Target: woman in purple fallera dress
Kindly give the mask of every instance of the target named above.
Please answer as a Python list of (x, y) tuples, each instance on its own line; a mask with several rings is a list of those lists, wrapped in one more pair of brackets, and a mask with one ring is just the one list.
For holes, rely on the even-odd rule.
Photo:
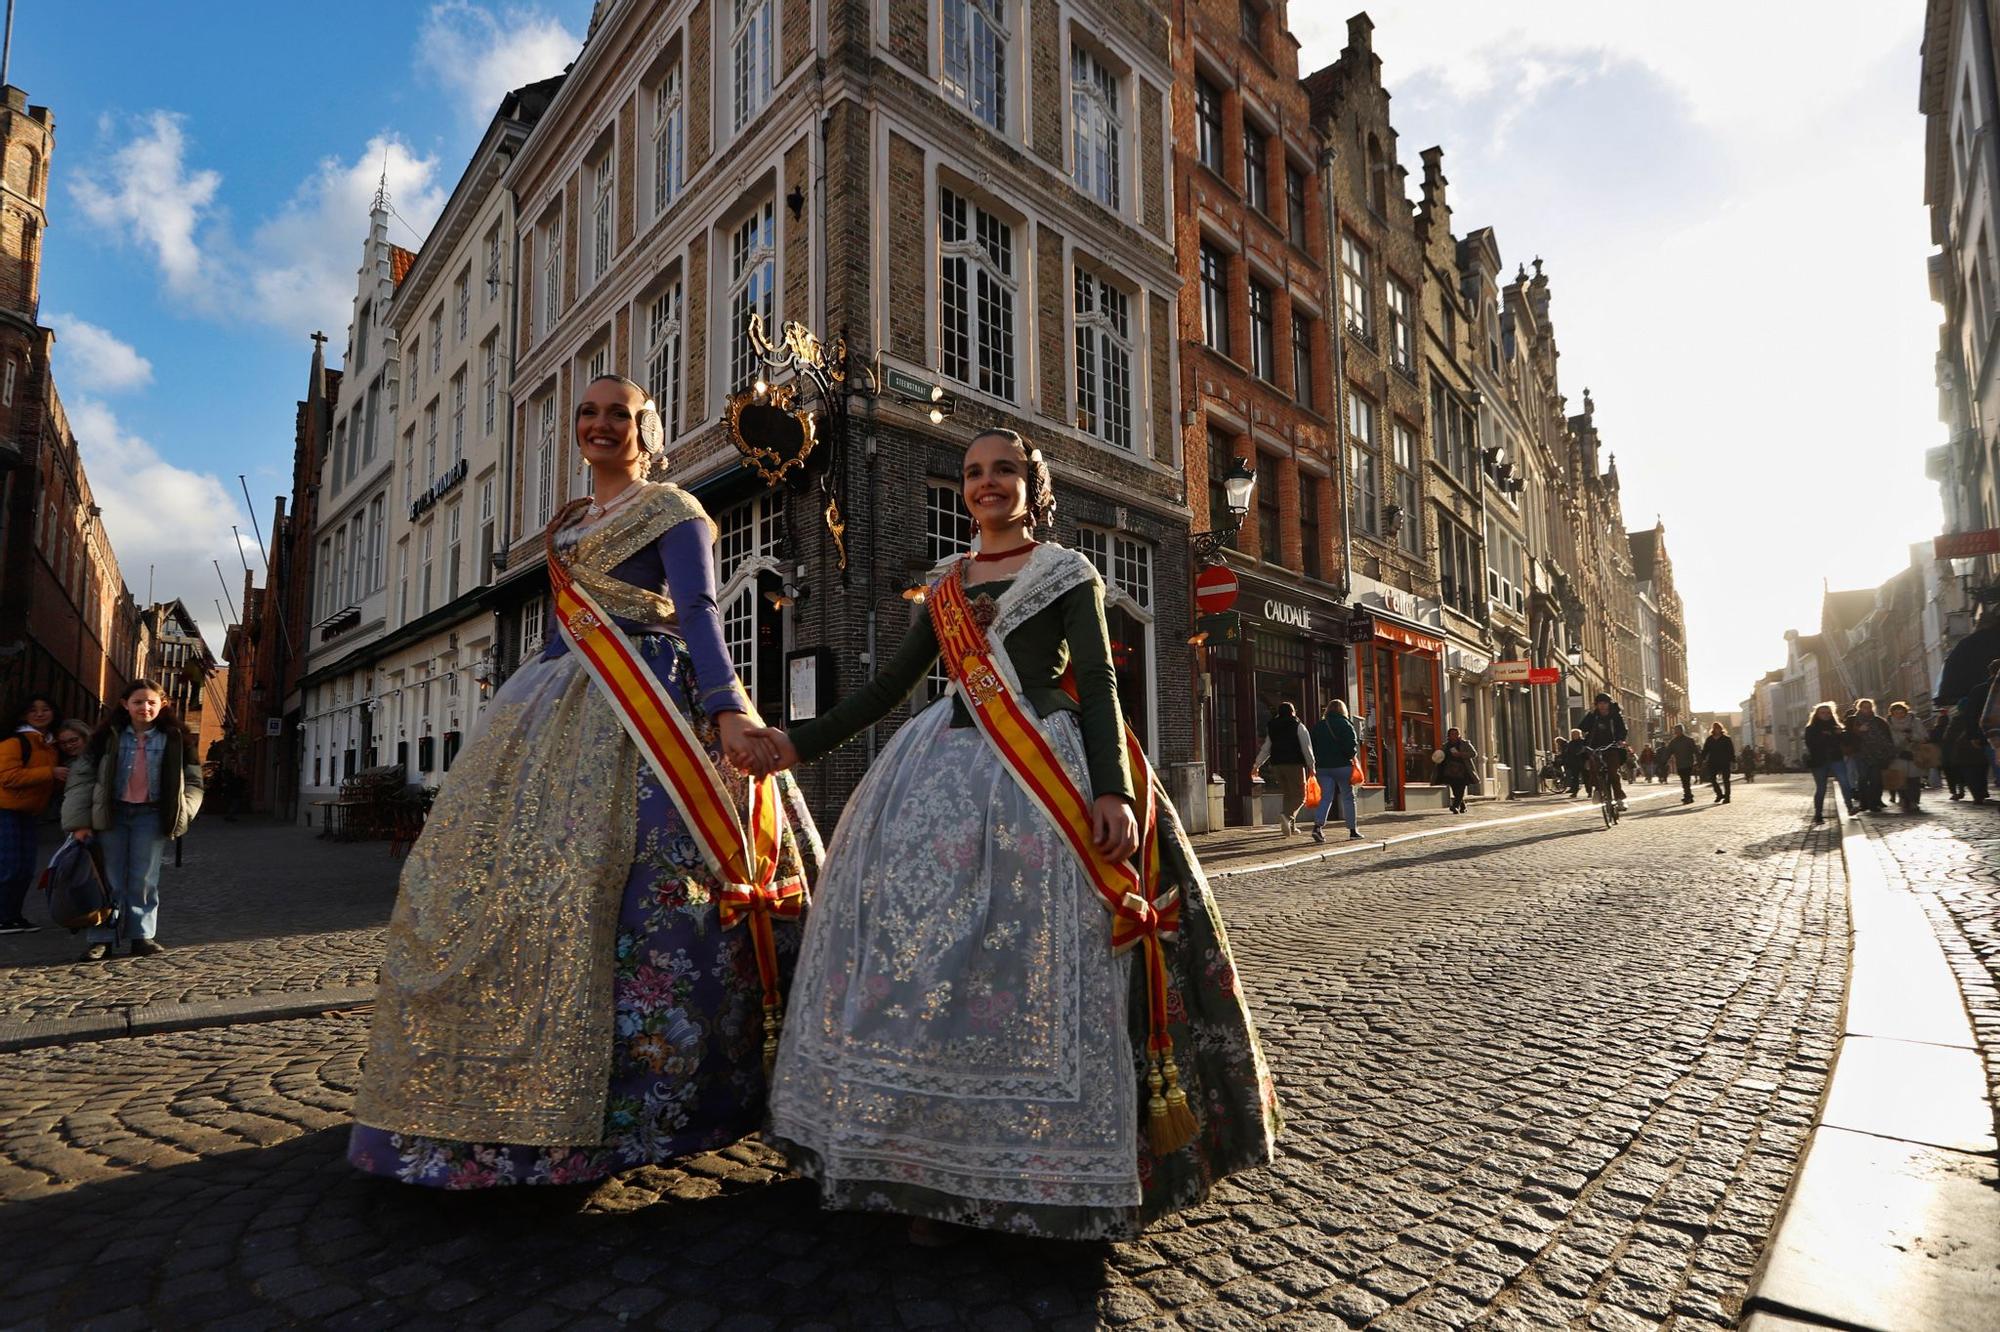
[[(367, 1172), (441, 1188), (576, 1183), (726, 1145), (760, 1128), (766, 1097), (761, 979), (748, 928), (724, 928), (717, 909), (722, 888), (662, 784), (552, 618), (545, 646), (495, 694), (481, 733), (457, 763), (406, 866), (389, 934), (348, 1159)], [(592, 382), (577, 409), (576, 441), (593, 473), (594, 498), (572, 502), (551, 523), (553, 558), (608, 611), (706, 746), (739, 809), (757, 743), (719, 625), (708, 516), (684, 490), (643, 480), (660, 447), (658, 414), (639, 386), (610, 375)], [(802, 881), (819, 854), (816, 833), (793, 782), (780, 782), (791, 825), (779, 845), (778, 883)], [(797, 923), (777, 925), (781, 970), (797, 955)]]

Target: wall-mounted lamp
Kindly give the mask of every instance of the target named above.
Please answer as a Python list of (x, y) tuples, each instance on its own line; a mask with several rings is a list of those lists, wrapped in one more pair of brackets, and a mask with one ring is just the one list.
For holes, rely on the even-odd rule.
[(805, 194), (800, 186), (794, 185), (786, 197), (786, 203), (793, 220), (801, 219), (806, 200)]

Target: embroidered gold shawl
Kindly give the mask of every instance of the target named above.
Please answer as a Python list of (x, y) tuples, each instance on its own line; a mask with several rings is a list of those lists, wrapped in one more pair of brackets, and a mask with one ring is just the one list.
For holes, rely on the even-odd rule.
[[(523, 664), (493, 699), (483, 732), (460, 756), (408, 858), (387, 936), (366, 1063), (356, 1096), (356, 1120), (386, 1130), (464, 1141), (538, 1145), (593, 1144), (602, 1140), (613, 1049), (614, 934), (635, 851), (637, 754), (608, 705), (572, 654)], [(683, 521), (707, 517), (698, 502), (675, 486), (653, 485), (578, 538), (564, 563), (615, 614), (658, 625), (673, 614), (667, 598), (613, 577), (612, 569)], [(578, 515), (573, 505), (551, 525), (552, 534)]]

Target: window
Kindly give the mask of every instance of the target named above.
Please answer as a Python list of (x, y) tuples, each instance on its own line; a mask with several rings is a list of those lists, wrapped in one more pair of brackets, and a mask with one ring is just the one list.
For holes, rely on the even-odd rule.
[(561, 216), (557, 213), (542, 228), (543, 268), (539, 334), (546, 335), (556, 322), (560, 314), (562, 230)]
[(1473, 572), (1481, 567), (1472, 535), (1456, 523), (1441, 518), (1438, 528), (1438, 567), (1440, 575), (1440, 595), (1444, 603), (1467, 617), (1479, 619), (1481, 582)]
[(1129, 598), (1142, 609), (1150, 608), (1153, 589), (1153, 551), (1151, 545), (1118, 533), (1083, 526), (1078, 532), (1078, 550), (1089, 558), (1096, 567), (1110, 589)]
[(497, 392), (498, 366), (496, 333), (485, 341), (482, 348), (482, 412), (483, 430), (490, 434), (496, 428), (498, 396)]
[(463, 506), (462, 501), (451, 503), (446, 514), (444, 582), (444, 601), (456, 600), (460, 591), (461, 522)]
[(329, 572), (328, 603), (330, 609), (351, 603), (346, 601), (348, 560), (346, 527), (344, 523), (333, 535), (332, 562)]
[(1002, 15), (1002, 0), (942, 0), (943, 91), (993, 129), (1006, 131), (1006, 54), (1007, 30)]
[(1388, 308), (1390, 320), (1390, 353), (1392, 364), (1398, 369), (1409, 373), (1414, 372), (1413, 297), (1409, 288), (1397, 279), (1391, 278), (1388, 283)]
[(488, 231), (484, 244), (484, 282), (483, 303), (498, 298), (502, 279), (500, 226), (496, 224)]
[(490, 478), (481, 482), (479, 494), (480, 558), (478, 573), (480, 580), (484, 581), (488, 575), (488, 566), (493, 552), (495, 536), (495, 482)]
[(331, 539), (323, 538), (319, 544), (318, 556), (321, 573), (320, 586), (320, 610), (322, 617), (329, 615), (334, 611), (337, 592), (335, 560)]
[(1351, 445), (1350, 507), (1349, 521), (1353, 528), (1371, 535), (1379, 535), (1379, 476), (1377, 456), (1376, 409), (1373, 402), (1357, 393), (1349, 393), (1348, 398), (1348, 429)]
[(960, 487), (936, 482), (928, 483), (926, 495), (926, 515), (929, 558), (935, 564), (970, 549), (975, 530), (973, 522), (963, 505)]
[(666, 438), (672, 440), (680, 431), (680, 389), (682, 337), (682, 286), (676, 281), (652, 301), (649, 313), (645, 373), (647, 389), (661, 415)]
[(996, 397), (1012, 400), (1015, 388), (1014, 312), (1015, 284), (1011, 225), (946, 188), (939, 189), (941, 372)]
[(1226, 356), (1230, 354), (1226, 282), (1227, 260), (1222, 251), (1204, 241), (1200, 250), (1200, 273), (1203, 340), (1206, 346)]
[(612, 255), (614, 191), (613, 186), (613, 155), (608, 146), (603, 155), (593, 166), (591, 194), (592, 204), (591, 237), (589, 271), (592, 281), (601, 279), (609, 268)]
[(1222, 93), (1210, 82), (1197, 74), (1195, 82), (1195, 108), (1197, 124), (1197, 149), (1199, 162), (1219, 176), (1223, 174), (1223, 128)]
[(330, 489), (335, 495), (339, 492), (346, 464), (347, 430), (346, 421), (336, 424), (330, 476)]
[(419, 614), (427, 614), (432, 608), (433, 541), (437, 525), (435, 521), (425, 522), (421, 532), (420, 543), (421, 547), (419, 589)]
[(413, 502), (415, 490), (414, 477), (416, 450), (414, 424), (411, 429), (405, 433), (403, 453), (403, 488), (402, 501), (405, 507)]
[(381, 392), (381, 385), (377, 383), (370, 386), (367, 392), (361, 426), (362, 436), (361, 445), (363, 463), (373, 463), (377, 453), (377, 430)]
[(1239, 23), (1242, 40), (1253, 47), (1261, 50), (1263, 19), (1263, 9), (1253, 0), (1239, 0)]
[(1075, 272), (1074, 310), (1076, 327), (1076, 390), (1079, 428), (1109, 443), (1128, 450), (1134, 445), (1132, 401), (1132, 348), (1128, 295), (1100, 277), (1079, 268)]
[(379, 494), (370, 501), (368, 513), (367, 540), (367, 567), (365, 579), (365, 589), (371, 592), (384, 586), (384, 571), (385, 514), (386, 496)]
[(1302, 560), (1301, 570), (1307, 577), (1322, 579), (1324, 574), (1320, 545), (1321, 538), (1320, 509), (1321, 504), (1320, 477), (1301, 471), (1298, 478), (1298, 488)]
[(1243, 153), (1244, 175), (1243, 189), (1246, 202), (1259, 211), (1269, 213), (1268, 185), (1269, 171), (1267, 135), (1247, 121), (1244, 127)]
[(1118, 79), (1092, 51), (1078, 45), (1072, 49), (1072, 73), (1071, 82), (1074, 161), (1074, 177), (1080, 189), (1114, 210), (1120, 207), (1120, 136)]
[(439, 474), (438, 459), (438, 426), (439, 402), (434, 398), (424, 409), (425, 442), (422, 474), (427, 480), (427, 484), (434, 482)]
[(421, 354), (422, 338), (413, 336), (410, 341), (408, 364), (411, 372), (403, 377), (405, 406), (415, 401), (418, 376), (417, 372), (421, 363)]
[(555, 398), (552, 393), (541, 401), (534, 465), (532, 472), (534, 503), (531, 511), (533, 527), (544, 528), (550, 520), (554, 509), (557, 424), (556, 419), (557, 411)]
[(677, 61), (664, 74), (654, 94), (653, 141), (652, 167), (653, 173), (653, 208), (655, 217), (664, 212), (678, 194), (684, 174), (684, 147), (685, 111), (681, 65)]
[(528, 653), (539, 651), (544, 642), (544, 597), (536, 596), (523, 605), (521, 620), (520, 653), (524, 658)]
[(1349, 329), (1366, 339), (1373, 335), (1372, 288), (1369, 253), (1357, 243), (1351, 235), (1342, 235), (1340, 248), (1341, 286), (1343, 309)]
[(774, 202), (766, 201), (736, 227), (731, 241), (730, 338), (730, 387), (746, 386), (755, 376), (758, 357), (747, 330), (752, 313), (761, 314), (768, 335), (774, 320), (775, 231)]
[(594, 381), (605, 376), (609, 368), (609, 346), (608, 341), (599, 345), (590, 355), (586, 363), (586, 383)]
[(430, 374), (434, 376), (441, 373), (443, 344), (443, 312), (441, 308), (432, 311), (429, 319), (428, 332), (430, 357), (429, 368)]
[(1292, 351), (1294, 375), (1294, 398), (1303, 406), (1311, 408), (1314, 402), (1313, 385), (1311, 318), (1295, 312), (1292, 319)]
[(717, 598), (725, 645), (738, 675), (754, 704), (763, 690), (765, 706), (775, 706), (775, 692), (783, 688), (782, 678), (770, 678), (767, 669), (775, 665), (771, 649), (776, 646), (776, 626), (761, 618), (771, 613), (761, 593), (784, 538), (782, 497), (761, 496), (726, 509), (717, 516), (716, 575), (721, 586)]
[(1404, 515), (1402, 525), (1397, 534), (1398, 546), (1412, 554), (1422, 554), (1423, 525), (1418, 504), (1418, 483), (1416, 469), (1418, 450), (1415, 434), (1400, 420), (1392, 425), (1394, 473), (1394, 499)]
[(1308, 245), (1308, 229), (1307, 174), (1289, 163), (1286, 167), (1286, 189), (1288, 233), (1292, 242), (1303, 249)]
[(453, 295), (455, 338), (461, 342), (468, 336), (470, 312), (470, 282), (471, 272), (469, 264), (461, 273), (454, 284)]
[(1250, 368), (1256, 376), (1268, 382), (1275, 382), (1275, 353), (1273, 319), (1274, 296), (1270, 289), (1252, 280), (1248, 285), (1248, 300), (1250, 343)]
[[(1211, 419), (1208, 429), (1208, 476), (1209, 528), (1220, 531), (1227, 528), (1233, 520), (1228, 504), (1224, 478), (1233, 468), (1238, 452), (1235, 440)], [(1237, 538), (1233, 536), (1224, 543), (1228, 548), (1237, 548)]]
[(1280, 466), (1277, 456), (1259, 451), (1254, 460), (1257, 479), (1255, 494), (1258, 513), (1259, 557), (1268, 564), (1284, 564), (1281, 527)]
[(1519, 612), (1525, 608), (1526, 556), (1519, 538), (1489, 518), (1486, 529), (1486, 541), (1489, 600), (1497, 606)]
[(734, 106), (733, 130), (740, 132), (769, 100), (773, 89), (773, 26), (772, 0), (734, 0), (734, 24), (731, 42)]
[(464, 457), (466, 393), (466, 373), (462, 368), (451, 380), (451, 444), (450, 461), (454, 465)]

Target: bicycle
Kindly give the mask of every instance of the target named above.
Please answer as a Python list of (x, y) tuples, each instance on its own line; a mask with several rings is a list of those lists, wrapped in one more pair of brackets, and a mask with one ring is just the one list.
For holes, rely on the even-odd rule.
[(1620, 747), (1615, 744), (1601, 748), (1587, 748), (1585, 771), (1591, 780), (1593, 793), (1598, 798), (1606, 829), (1615, 826), (1619, 819), (1618, 802), (1613, 777), (1613, 766), (1604, 756)]

